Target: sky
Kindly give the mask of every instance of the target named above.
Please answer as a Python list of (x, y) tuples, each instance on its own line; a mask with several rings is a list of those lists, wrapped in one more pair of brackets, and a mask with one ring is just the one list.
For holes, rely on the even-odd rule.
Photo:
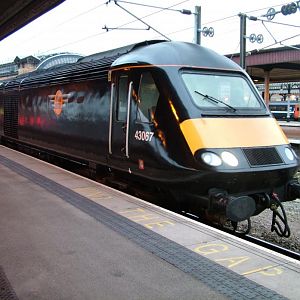
[[(257, 35), (262, 34), (264, 38), (263, 43), (251, 43), (248, 39), (246, 50), (261, 49), (286, 45), (300, 45), (300, 9), (294, 14), (285, 16), (278, 12), (272, 22), (260, 21), (268, 19), (262, 17), (272, 6), (276, 11), (280, 11), (281, 6), (291, 2), (282, 0), (162, 0), (130, 0), (118, 1), (119, 5), (144, 21), (155, 29), (146, 30), (148, 26), (137, 20), (131, 15), (111, 1), (107, 4), (108, 0), (66, 0), (66, 1), (0, 42), (0, 64), (13, 61), (16, 56), (21, 58), (31, 55), (37, 56), (62, 52), (68, 52), (87, 55), (151, 39), (165, 39), (164, 35), (172, 40), (179, 41), (194, 42), (194, 33), (195, 15), (184, 15), (176, 11), (131, 4), (135, 3), (179, 10), (184, 9), (195, 11), (195, 6), (201, 6), (201, 28), (208, 27), (214, 27), (214, 37), (201, 37), (201, 45), (212, 49), (221, 54), (239, 53), (240, 23), (239, 13), (245, 13), (249, 16), (260, 17), (261, 20), (255, 21), (247, 20), (247, 36), (253, 33)], [(106, 31), (103, 27), (113, 28), (120, 28)]]

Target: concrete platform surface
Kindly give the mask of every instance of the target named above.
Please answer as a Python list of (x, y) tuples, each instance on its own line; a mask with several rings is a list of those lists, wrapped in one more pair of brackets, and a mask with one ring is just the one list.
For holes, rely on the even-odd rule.
[(143, 249), (124, 237), (52, 194), (21, 176), (16, 174), (0, 164), (0, 208), (0, 234), (1, 238), (0, 251), (0, 263), (18, 298), (31, 300), (38, 299), (142, 299), (199, 299), (199, 295), (204, 295), (208, 299), (224, 299), (225, 297), (215, 292), (204, 284), (154, 255)]

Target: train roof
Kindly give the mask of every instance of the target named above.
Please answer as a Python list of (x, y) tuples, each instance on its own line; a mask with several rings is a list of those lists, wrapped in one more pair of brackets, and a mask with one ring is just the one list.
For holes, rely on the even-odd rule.
[(72, 63), (46, 70), (39, 70), (18, 76), (1, 84), (1, 89), (23, 89), (43, 86), (51, 84), (52, 85), (85, 80), (89, 80), (107, 78), (109, 69), (126, 65), (134, 65), (138, 64), (167, 66), (172, 65), (195, 67), (211, 69), (242, 70), (239, 66), (224, 56), (220, 55), (209, 49), (195, 44), (183, 42), (174, 42), (153, 40), (127, 46), (95, 54), (79, 59), (76, 63)]
[(118, 48), (98, 53), (93, 54), (82, 58), (77, 61), (80, 62), (89, 62), (98, 61), (109, 58), (113, 58), (116, 59), (116, 58), (128, 53), (138, 48), (147, 46), (152, 44), (164, 42), (164, 40), (149, 40), (151, 41), (146, 41), (139, 43), (128, 45)]
[(116, 67), (124, 65), (144, 64), (157, 65), (172, 65), (213, 69), (222, 69), (238, 71), (242, 70), (236, 63), (224, 56), (219, 54), (212, 50), (193, 43), (182, 42), (164, 41), (164, 42), (152, 44), (145, 47), (137, 47), (125, 55), (121, 56), (112, 63), (112, 67)]

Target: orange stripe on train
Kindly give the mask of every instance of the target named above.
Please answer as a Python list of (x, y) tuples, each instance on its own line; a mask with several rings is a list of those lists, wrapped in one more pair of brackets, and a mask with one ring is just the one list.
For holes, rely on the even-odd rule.
[(286, 137), (275, 119), (270, 117), (258, 118), (214, 118), (209, 118), (190, 119), (183, 121), (180, 126), (184, 136), (193, 154), (199, 149), (208, 148), (225, 148), (248, 147), (254, 147), (280, 145), (289, 143)]

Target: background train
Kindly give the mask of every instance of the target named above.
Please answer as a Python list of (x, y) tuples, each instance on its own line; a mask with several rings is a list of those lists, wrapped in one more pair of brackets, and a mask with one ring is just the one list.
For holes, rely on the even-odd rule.
[[(202, 213), (218, 222), (230, 219), (234, 223), (245, 220), (267, 208), (272, 208), (275, 212), (281, 201), (288, 201), (300, 196), (300, 184), (292, 178), (299, 166), (299, 159), (290, 146), (284, 134), (262, 100), (247, 74), (237, 65), (228, 59), (206, 48), (194, 44), (179, 42), (149, 41), (79, 59), (77, 63), (24, 75), (2, 83), (0, 98), (0, 133), (2, 143), (26, 146), (74, 160), (84, 161), (97, 172), (105, 172), (131, 182), (137, 182), (154, 188), (169, 195), (168, 201), (174, 203), (183, 210), (198, 214)], [(287, 229), (282, 229), (278, 234), (287, 235)]]
[(269, 103), (269, 108), (274, 117), (278, 120), (283, 120), (300, 121), (300, 103), (297, 101), (275, 101)]

